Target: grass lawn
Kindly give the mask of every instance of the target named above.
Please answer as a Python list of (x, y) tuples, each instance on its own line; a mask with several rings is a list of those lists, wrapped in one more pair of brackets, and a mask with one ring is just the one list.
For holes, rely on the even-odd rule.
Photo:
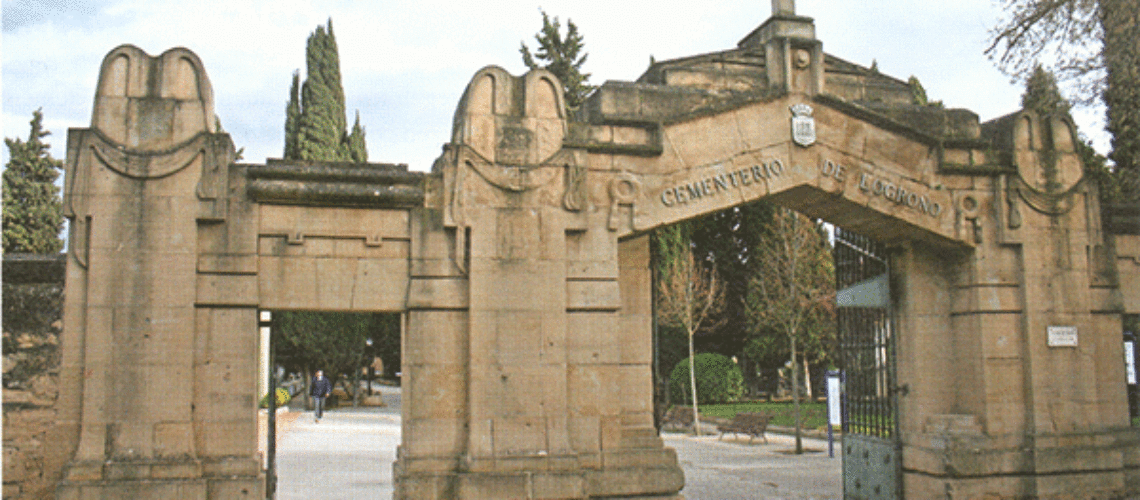
[[(768, 413), (774, 415), (770, 424), (780, 426), (793, 427), (795, 420), (793, 402), (749, 402), (747, 403), (715, 404), (701, 405), (699, 410), (702, 415), (731, 419), (739, 412), (753, 412)], [(801, 409), (803, 413), (803, 428), (809, 430), (825, 430), (827, 423), (827, 412), (825, 403), (806, 403), (801, 403)], [(1140, 428), (1140, 417), (1132, 418), (1132, 425)]]
[[(755, 412), (773, 414), (772, 425), (790, 427), (795, 427), (795, 415), (793, 402), (788, 402), (758, 402), (702, 405), (698, 408), (701, 414), (705, 415), (731, 419), (739, 412)], [(819, 429), (826, 429), (827, 421), (827, 411), (825, 403), (805, 402), (801, 404), (803, 420), (803, 428), (808, 430)]]

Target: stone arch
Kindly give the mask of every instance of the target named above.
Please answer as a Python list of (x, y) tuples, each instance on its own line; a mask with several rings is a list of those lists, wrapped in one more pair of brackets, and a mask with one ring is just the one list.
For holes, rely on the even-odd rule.
[[(815, 113), (819, 123), (819, 139), (810, 149), (797, 146), (791, 139), (789, 126), (760, 131), (759, 123), (777, 123), (788, 120), (787, 108), (803, 98), (791, 98), (749, 104), (720, 115), (700, 118), (663, 126), (660, 132), (665, 153), (651, 163), (639, 158), (612, 176), (635, 176), (642, 187), (636, 198), (628, 201), (630, 221), (619, 233), (637, 232), (766, 197), (795, 209), (889, 241), (902, 238), (925, 239), (953, 246), (971, 246), (970, 236), (955, 223), (954, 192), (936, 181), (940, 148), (882, 128), (825, 105), (817, 105)], [(673, 143), (701, 144), (705, 137), (741, 136), (735, 141), (720, 141), (705, 150), (686, 151)], [(889, 150), (873, 148), (874, 142), (893, 144)], [(854, 213), (854, 206), (865, 209)]]

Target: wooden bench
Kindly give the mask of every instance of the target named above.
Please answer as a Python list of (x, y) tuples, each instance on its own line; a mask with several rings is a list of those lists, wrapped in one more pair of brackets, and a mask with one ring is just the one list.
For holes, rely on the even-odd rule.
[(662, 418), (662, 428), (668, 425), (676, 427), (691, 427), (694, 422), (693, 407), (679, 406), (672, 406)]
[(765, 443), (768, 443), (765, 434), (771, 415), (760, 413), (741, 412), (736, 414), (734, 418), (728, 423), (716, 426), (718, 430), (721, 434), (718, 440), (722, 439), (724, 434), (731, 432), (734, 436), (738, 434), (746, 434), (750, 436), (750, 444), (756, 436), (763, 438)]

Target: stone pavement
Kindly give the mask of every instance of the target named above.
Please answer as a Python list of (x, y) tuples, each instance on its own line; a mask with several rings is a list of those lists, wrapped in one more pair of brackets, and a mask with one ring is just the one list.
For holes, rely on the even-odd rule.
[(662, 434), (666, 446), (676, 449), (681, 466), (685, 474), (685, 487), (683, 493), (687, 500), (758, 499), (842, 499), (841, 452), (837, 442), (835, 448), (835, 458), (828, 457), (826, 440), (803, 439), (804, 448), (811, 451), (799, 456), (790, 453), (794, 448), (793, 436), (768, 433), (768, 444), (758, 439), (750, 445), (747, 436), (737, 439), (727, 434), (721, 442), (716, 435), (696, 436), (667, 432)]
[[(387, 408), (338, 409), (328, 412), (319, 424), (315, 423), (311, 412), (303, 412), (278, 443), (278, 500), (331, 500), (392, 499), (392, 465), (400, 438), (399, 389), (385, 387), (383, 393)], [(841, 498), (841, 460), (837, 445), (835, 458), (827, 458), (827, 441), (804, 439), (805, 447), (819, 451), (799, 456), (782, 453), (793, 448), (793, 438), (770, 433), (768, 445), (759, 440), (750, 445), (747, 438), (735, 439), (727, 435), (722, 442), (714, 435), (697, 437), (676, 433), (664, 433), (665, 446), (676, 448), (685, 475), (686, 486), (683, 492), (687, 500), (754, 499), (826, 499)]]

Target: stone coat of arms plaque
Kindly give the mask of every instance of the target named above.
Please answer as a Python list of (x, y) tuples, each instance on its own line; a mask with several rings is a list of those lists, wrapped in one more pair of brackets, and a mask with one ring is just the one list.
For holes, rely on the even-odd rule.
[(801, 102), (790, 107), (793, 116), (791, 120), (793, 142), (803, 147), (808, 147), (814, 144), (816, 140), (816, 134), (814, 118), (812, 116), (813, 109), (808, 105)]

